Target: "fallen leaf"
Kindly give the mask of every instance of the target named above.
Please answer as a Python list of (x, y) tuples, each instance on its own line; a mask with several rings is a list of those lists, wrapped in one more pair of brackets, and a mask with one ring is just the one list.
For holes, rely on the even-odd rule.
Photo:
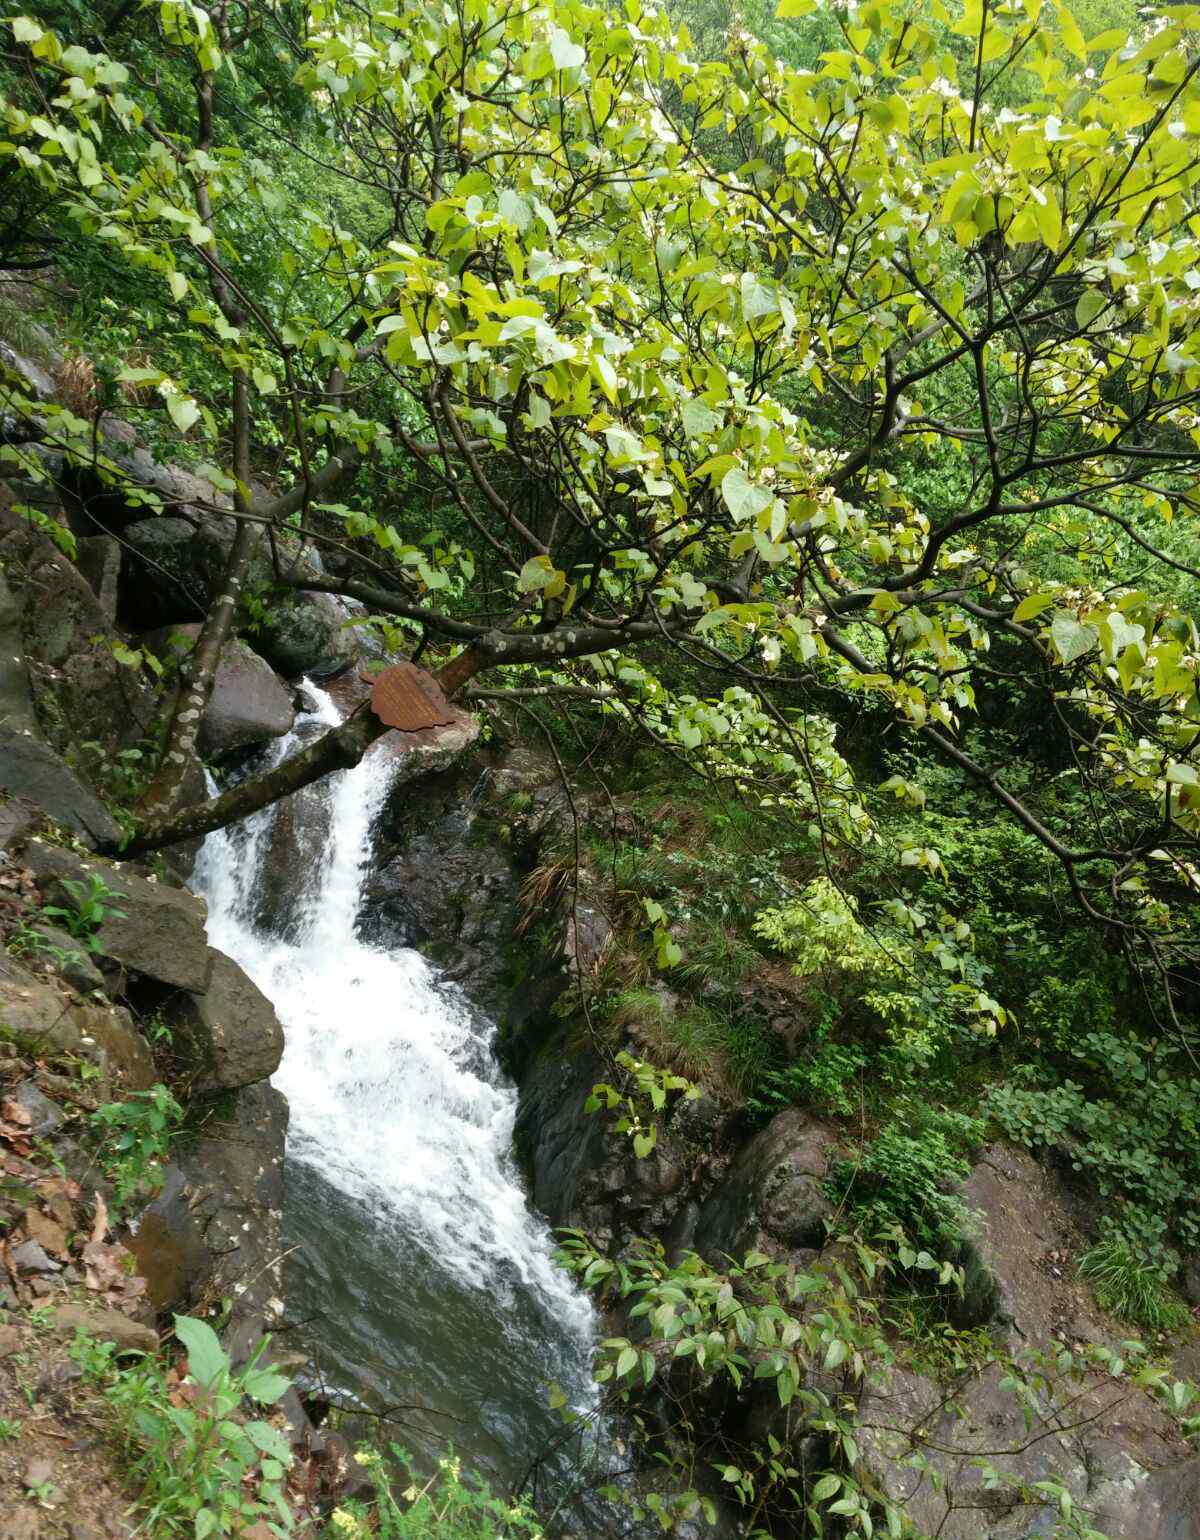
[(23, 1217), (25, 1230), (29, 1238), (35, 1241), (50, 1255), (65, 1258), (68, 1254), (68, 1233), (65, 1227), (53, 1218), (43, 1213), (37, 1208), (32, 1206), (25, 1209)]

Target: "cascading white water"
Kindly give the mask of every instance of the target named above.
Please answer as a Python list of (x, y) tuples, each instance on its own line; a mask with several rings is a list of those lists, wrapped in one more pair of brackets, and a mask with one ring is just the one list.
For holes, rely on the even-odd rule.
[[(470, 1453), (472, 1425), (481, 1424), (488, 1438), (475, 1454), (495, 1469), (512, 1471), (554, 1427), (545, 1416), (544, 1383), (556, 1378), (576, 1403), (586, 1398), (595, 1319), (588, 1301), (552, 1263), (549, 1231), (529, 1210), (510, 1153), (516, 1094), (497, 1072), (488, 1049), (488, 1028), (415, 951), (366, 945), (355, 932), (373, 823), (387, 795), (393, 760), (378, 748), (358, 765), (297, 794), (324, 829), (319, 851), (296, 863), (287, 934), (269, 933), (256, 919), (277, 809), (264, 810), (236, 831), (210, 835), (198, 861), (195, 884), (208, 900), (210, 941), (236, 959), (274, 1003), (285, 1030), (287, 1048), (275, 1082), (290, 1101), (288, 1241), (298, 1249), (288, 1301), (296, 1314), (325, 1320), (315, 1332), (335, 1381), (368, 1384), (379, 1398), (430, 1412), (412, 1439), (431, 1448), (446, 1439)], [(274, 752), (281, 758), (318, 727), (336, 724), (341, 716), (328, 694), (306, 682), (312, 709)]]

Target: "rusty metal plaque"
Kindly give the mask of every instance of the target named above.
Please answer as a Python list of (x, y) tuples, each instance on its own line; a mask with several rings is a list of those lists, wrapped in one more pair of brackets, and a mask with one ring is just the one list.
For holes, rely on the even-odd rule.
[(434, 677), (410, 662), (400, 662), (389, 667), (374, 677), (371, 699), (371, 708), (375, 715), (388, 726), (402, 732), (412, 733), (435, 727), (451, 725), (458, 717)]

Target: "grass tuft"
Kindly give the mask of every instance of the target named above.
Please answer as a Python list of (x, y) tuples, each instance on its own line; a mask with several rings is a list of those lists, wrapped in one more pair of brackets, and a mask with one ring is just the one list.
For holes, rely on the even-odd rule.
[(1088, 1280), (1101, 1307), (1151, 1331), (1175, 1331), (1187, 1324), (1190, 1318), (1187, 1308), (1173, 1293), (1161, 1268), (1141, 1257), (1126, 1239), (1118, 1235), (1110, 1235), (1098, 1241), (1080, 1259), (1079, 1272)]

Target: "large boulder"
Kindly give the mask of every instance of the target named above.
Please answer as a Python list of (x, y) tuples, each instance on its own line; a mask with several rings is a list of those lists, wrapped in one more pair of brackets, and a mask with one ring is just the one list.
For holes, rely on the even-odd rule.
[(91, 1001), (83, 1002), (58, 980), (35, 974), (7, 954), (0, 951), (0, 1018), (7, 1030), (27, 1052), (67, 1052), (96, 1064), (103, 1074), (106, 1090), (118, 1083), (131, 1089), (145, 1089), (157, 1079), (148, 1045), (134, 1027), (128, 1011)]
[(37, 805), (55, 822), (90, 846), (111, 845), (120, 838), (120, 829), (106, 808), (52, 749), (26, 731), (0, 725), (0, 789), (9, 795)]
[[(199, 751), (205, 759), (217, 762), (288, 733), (296, 720), (291, 693), (266, 662), (240, 639), (231, 639), (223, 647), (199, 738)], [(160, 657), (182, 658), (194, 647), (202, 627), (193, 622), (150, 633), (140, 640)]]
[[(1053, 1494), (1037, 1490), (1038, 1482), (1064, 1487), (1076, 1509), (1110, 1540), (1196, 1540), (1197, 1460), (1189, 1458), (1169, 1419), (1145, 1393), (1101, 1375), (1052, 1382), (1040, 1393), (1038, 1409), (1028, 1411), (1014, 1392), (1004, 1365), (995, 1364), (957, 1381), (951, 1395), (938, 1380), (897, 1368), (881, 1383), (867, 1388), (860, 1401), (857, 1439), (866, 1471), (921, 1534), (938, 1535), (940, 1540), (1038, 1540), (1058, 1531), (1059, 1507)], [(989, 1480), (989, 1466), (1005, 1479)]]
[(820, 1248), (826, 1239), (826, 1223), (835, 1210), (821, 1188), (830, 1160), (839, 1140), (836, 1131), (798, 1107), (782, 1111), (738, 1152), (725, 1178), (707, 1198), (700, 1211), (695, 1230), (696, 1249), (715, 1262), (753, 1250), (781, 1253), (794, 1249)]
[(76, 767), (92, 772), (92, 766), (112, 757), (118, 751), (140, 746), (153, 728), (157, 704), (156, 690), (144, 671), (121, 664), (115, 650), (125, 639), (113, 629), (110, 614), (78, 567), (48, 538), (15, 511), (14, 502), (0, 484), (0, 560), (14, 604), (20, 607), (19, 624), (10, 612), (8, 630), (13, 637), (19, 628), (20, 646), (11, 656), (21, 657), (28, 673), (39, 731), (46, 741)]
[(210, 949), (210, 965), (206, 992), (190, 994), (187, 1004), (175, 1014), (174, 1029), (176, 1044), (186, 1044), (193, 1072), (193, 1090), (235, 1089), (268, 1079), (279, 1065), (284, 1045), (283, 1031), (271, 1002), (234, 961), (216, 949)]
[(273, 602), (252, 633), (255, 647), (282, 676), (295, 679), (303, 675), (319, 678), (335, 675), (362, 657), (362, 648), (349, 610), (335, 596), (318, 592), (299, 591)]
[(67, 908), (75, 903), (66, 881), (81, 883), (85, 892), (97, 878), (112, 894), (103, 900), (107, 913), (96, 933), (97, 949), (103, 955), (144, 976), (188, 991), (202, 992), (208, 987), (211, 955), (205, 932), (206, 907), (202, 900), (187, 892), (136, 874), (122, 866), (98, 859), (85, 860), (72, 852), (34, 838), (27, 846), (25, 860), (43, 894)]
[(121, 609), (131, 626), (141, 629), (151, 629), (202, 620), (222, 578), (234, 531), (233, 520), (218, 516), (202, 521), (176, 516), (164, 515), (144, 518), (128, 525), (122, 536), (127, 551), (121, 586)]

